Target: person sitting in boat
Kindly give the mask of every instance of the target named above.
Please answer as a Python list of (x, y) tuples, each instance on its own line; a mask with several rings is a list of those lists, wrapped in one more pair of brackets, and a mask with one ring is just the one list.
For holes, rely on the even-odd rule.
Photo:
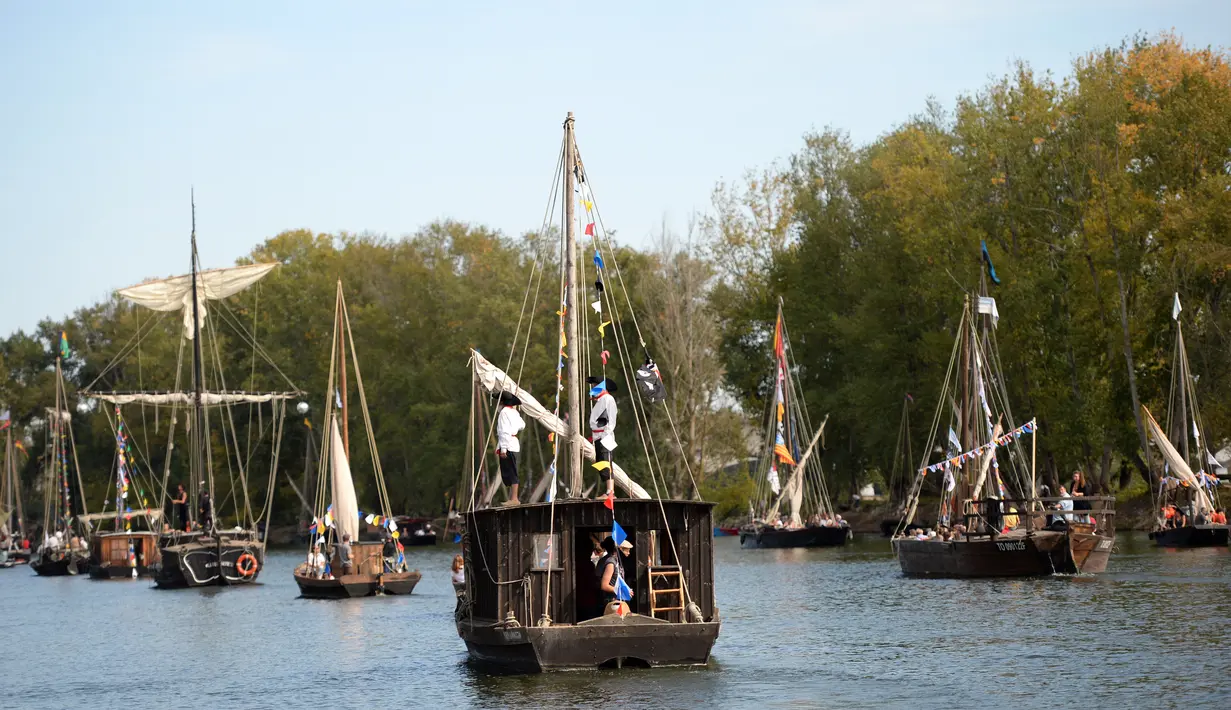
[(497, 452), (499, 459), (499, 467), (503, 483), (510, 489), (510, 495), (504, 505), (519, 505), (519, 484), (517, 468), (517, 458), (520, 451), (520, 446), (517, 435), (526, 425), (516, 408), (521, 404), (518, 397), (508, 392), (502, 392), (500, 396), (501, 409), (497, 418)]
[(1227, 525), (1227, 520), (1225, 512), (1223, 508), (1217, 508), (1214, 513), (1210, 517), (1210, 523), (1217, 525)]
[(839, 514), (835, 516), (835, 527), (849, 527), (849, 522), (842, 518), (843, 517)]
[[(1055, 505), (1055, 509), (1059, 511), (1073, 511), (1073, 501), (1066, 487), (1062, 485), (1059, 488), (1058, 496), (1060, 499)], [(1064, 521), (1065, 525), (1074, 518), (1071, 513), (1054, 516), (1054, 522)]]
[(313, 551), (308, 554), (308, 565), (310, 575), (315, 578), (323, 578), (325, 574), (326, 559), (322, 551), (322, 541), (318, 539), (314, 544)]
[(617, 384), (609, 378), (599, 378), (589, 377), (587, 381), (595, 386), (590, 390), (593, 401), (589, 422), (595, 451), (595, 462), (606, 461), (610, 465), (600, 470), (600, 477), (605, 483), (607, 492), (599, 498), (614, 497), (614, 479), (611, 473), (612, 452), (616, 447), (615, 434), (617, 419), (617, 405), (613, 394), (619, 390)]
[(462, 555), (455, 555), (451, 568), (451, 578), (455, 587), (465, 584), (464, 559)]

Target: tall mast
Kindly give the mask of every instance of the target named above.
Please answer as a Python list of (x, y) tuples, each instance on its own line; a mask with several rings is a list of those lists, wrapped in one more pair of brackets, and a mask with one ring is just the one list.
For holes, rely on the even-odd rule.
[(1190, 433), (1188, 403), (1188, 385), (1189, 381), (1188, 366), (1188, 361), (1182, 333), (1182, 323), (1177, 319), (1177, 349), (1178, 361), (1177, 366), (1179, 371), (1178, 378), (1180, 393), (1180, 417), (1179, 438), (1182, 445), (1181, 450), (1185, 463), (1190, 463), (1189, 439)]
[(565, 252), (566, 292), (565, 317), (568, 342), (567, 383), (569, 406), (569, 433), (570, 487), (572, 496), (581, 497), (583, 485), (581, 423), (581, 393), (579, 369), (580, 341), (577, 318), (578, 288), (576, 233), (575, 228), (574, 175), (576, 161), (573, 112), (569, 112), (564, 125), (564, 162)]
[[(194, 399), (193, 426), (197, 445), (193, 447), (193, 457), (197, 473), (207, 481), (211, 508), (213, 504), (213, 491), (212, 478), (205, 470), (205, 448), (209, 444), (205, 438), (203, 396), (203, 362), (201, 350), (201, 339), (199, 293), (197, 284), (198, 260), (195, 231), (195, 194), (191, 196), (192, 214), (191, 253), (192, 308), (193, 318), (193, 363)], [(211, 510), (208, 517), (212, 524), (214, 517)]]
[(337, 301), (336, 305), (338, 345), (340, 360), (340, 379), (341, 401), (342, 435), (346, 459), (350, 461), (347, 384), (346, 361), (346, 338), (344, 330), (344, 323), (342, 310), (343, 300), (341, 279), (337, 283)]

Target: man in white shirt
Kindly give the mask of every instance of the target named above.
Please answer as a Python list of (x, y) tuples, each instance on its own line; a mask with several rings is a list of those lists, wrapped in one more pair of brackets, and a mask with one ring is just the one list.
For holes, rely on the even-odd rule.
[(510, 496), (504, 505), (519, 505), (519, 484), (517, 468), (517, 456), (521, 450), (517, 434), (525, 427), (525, 423), (517, 410), (521, 400), (509, 392), (502, 392), (500, 398), (501, 408), (497, 418), (496, 428), (497, 432), (497, 451), (502, 482), (510, 489)]
[(610, 464), (612, 460), (612, 451), (616, 448), (615, 433), (617, 418), (617, 406), (613, 394), (619, 388), (610, 378), (598, 379), (589, 377), (588, 381), (595, 384), (590, 393), (593, 400), (589, 422), (595, 451), (595, 461), (606, 461), (610, 465), (600, 470), (600, 477), (606, 484), (606, 494), (600, 497), (614, 496), (614, 480), (611, 473)]
[(314, 546), (313, 552), (309, 553), (308, 560), (310, 575), (316, 578), (323, 578), (326, 564), (326, 560), (321, 549), (322, 545), (320, 540), (317, 540)]

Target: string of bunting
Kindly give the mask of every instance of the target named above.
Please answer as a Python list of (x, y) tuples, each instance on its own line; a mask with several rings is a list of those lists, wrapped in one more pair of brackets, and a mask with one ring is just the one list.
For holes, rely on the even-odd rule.
[(985, 453), (999, 446), (1004, 446), (1018, 439), (1025, 434), (1032, 434), (1036, 431), (1037, 423), (1033, 420), (1013, 430), (1005, 433), (993, 441), (957, 455), (944, 461), (930, 465), (919, 471), (922, 475), (951, 467), (962, 468), (966, 461), (977, 459)]

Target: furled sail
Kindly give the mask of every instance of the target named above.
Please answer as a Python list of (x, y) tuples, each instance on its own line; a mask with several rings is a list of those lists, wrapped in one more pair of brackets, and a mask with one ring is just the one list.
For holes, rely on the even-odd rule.
[(1182, 455), (1176, 450), (1162, 429), (1152, 416), (1148, 409), (1142, 405), (1148, 430), (1175, 476), (1188, 485), (1194, 492), (1195, 513), (1200, 512), (1208, 513), (1214, 509), (1211, 499), (1206, 493), (1204, 487), (1194, 474)]
[(358, 504), (350, 468), (335, 416), (331, 421), (331, 486), (333, 513), (333, 518), (339, 540), (348, 533), (352, 542), (358, 539)]
[[(194, 338), (192, 283), (192, 275), (183, 275), (165, 279), (156, 280), (119, 290), (119, 295), (130, 301), (153, 310), (167, 312), (182, 310), (186, 338)], [(206, 313), (206, 302), (231, 296), (249, 287), (271, 271), (278, 263), (262, 263), (202, 271), (197, 274), (199, 325), (203, 326)]]
[(815, 433), (808, 447), (789, 477), (784, 495), (775, 501), (765, 519), (770, 522), (776, 518), (783, 497), (787, 498), (790, 508), (790, 522), (793, 527), (802, 526), (801, 510), (802, 506), (804, 482), (803, 478), (808, 460), (822, 435), (829, 416), (827, 415)]
[[(529, 393), (522, 389), (499, 368), (488, 361), (477, 351), (472, 350), (472, 359), (475, 376), (486, 391), (491, 392), (507, 391), (520, 398), (522, 413), (540, 423), (558, 436), (567, 437), (569, 433), (566, 423), (548, 410)], [(616, 483), (632, 497), (646, 499), (650, 497), (647, 491), (629, 477), (618, 464), (613, 462), (611, 466), (612, 476)], [(583, 457), (589, 460), (595, 460), (595, 451), (592, 443), (583, 439), (582, 444)]]
[[(152, 521), (158, 520), (163, 515), (163, 511), (159, 509), (149, 508), (145, 509), (136, 509), (119, 514), (120, 516), (125, 518), (136, 517), (147, 518)], [(75, 519), (82, 522), (91, 522), (103, 520), (112, 520), (117, 517), (117, 513), (113, 511), (109, 512), (94, 513), (75, 516)]]
[[(82, 395), (119, 405), (135, 403), (154, 405), (191, 405), (195, 403), (196, 394), (192, 392), (152, 392), (148, 393), (136, 392), (131, 393), (82, 391)], [(276, 400), (284, 400), (296, 397), (297, 393), (224, 392), (202, 392), (201, 397), (202, 406), (212, 406), (245, 403), (264, 403)]]

